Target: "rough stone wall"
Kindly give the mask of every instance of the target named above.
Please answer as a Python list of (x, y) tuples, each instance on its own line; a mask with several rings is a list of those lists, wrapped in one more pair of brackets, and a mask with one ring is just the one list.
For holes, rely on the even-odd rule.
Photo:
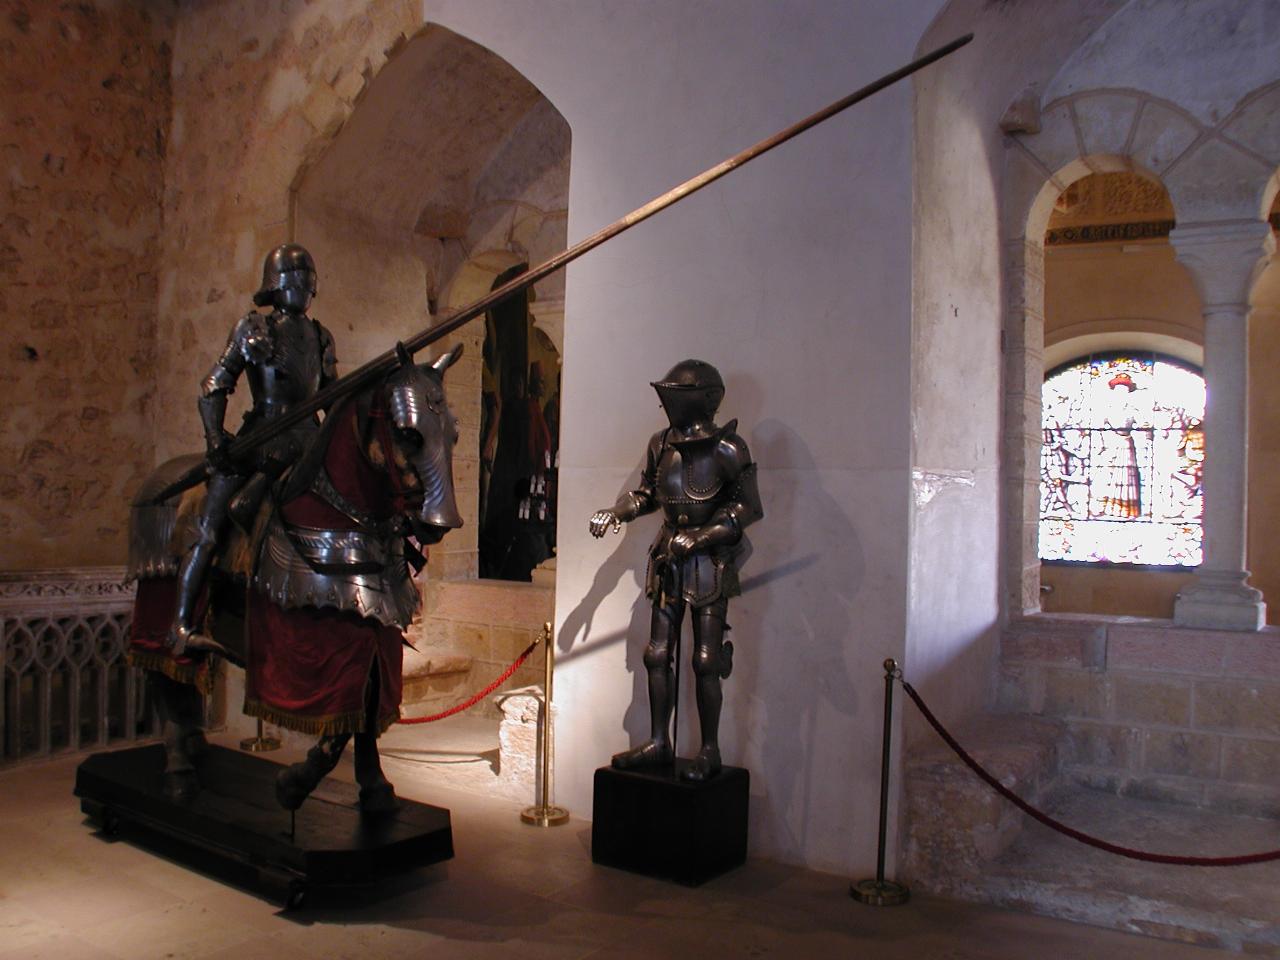
[(1280, 636), (1273, 626), (1258, 634), (1169, 628), (1165, 622), (1061, 614), (1015, 620), (1003, 634), (998, 685), (998, 710), (1050, 718), (1066, 724), (1066, 772), (1071, 779), (1086, 786), (1129, 796), (1272, 818), (1280, 818)]
[(0, 201), (0, 447), (0, 570), (123, 563), (128, 500), (154, 460), (151, 425), (156, 361), (157, 285), (163, 164), (170, 109), (169, 73), (174, 9), (168, 0), (5, 3), (0, 23), (0, 139), (5, 179)]
[[(165, 267), (160, 276), (159, 351), (167, 360), (158, 377), (156, 444), (161, 459), (200, 446), (201, 436), (194, 401), (197, 383), (238, 317), (252, 307), (248, 296), (257, 288), (264, 252), (290, 237), (291, 193), (295, 178), (323, 151), (351, 112), (370, 78), (421, 24), (420, 5), (409, 0), (332, 0), (321, 5), (288, 0), (277, 3), (195, 3), (184, 8), (174, 47), (172, 148), (165, 172)], [(350, 369), (351, 356), (344, 356), (339, 369)]]

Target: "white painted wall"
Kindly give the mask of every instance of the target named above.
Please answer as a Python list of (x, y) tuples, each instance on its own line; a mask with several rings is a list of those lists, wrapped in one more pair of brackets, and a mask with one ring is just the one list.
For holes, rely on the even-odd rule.
[[(649, 383), (686, 355), (717, 363), (729, 385), (722, 414), (736, 418), (759, 463), (766, 518), (750, 532), (756, 550), (744, 572), (746, 594), (730, 607), (738, 664), (729, 682), (722, 740), (727, 761), (752, 770), (752, 852), (849, 874), (874, 865), (882, 658), (902, 653), (907, 586), (906, 534), (909, 498), (911, 119), (910, 87), (899, 86), (759, 161), (568, 268), (557, 609), (560, 648), (557, 794), (577, 815), (590, 816), (592, 771), (648, 726), (640, 657), (649, 622), (639, 582), (656, 519), (642, 519), (620, 539), (590, 540), (585, 520), (635, 480), (646, 438), (664, 422)], [(574, 242), (678, 182), (907, 61), (937, 3), (691, 3), (675, 0), (629, 4), (501, 3), (496, 0), (428, 0), (424, 15), (496, 51), (534, 83), (566, 118), (573, 134), (569, 237)]]

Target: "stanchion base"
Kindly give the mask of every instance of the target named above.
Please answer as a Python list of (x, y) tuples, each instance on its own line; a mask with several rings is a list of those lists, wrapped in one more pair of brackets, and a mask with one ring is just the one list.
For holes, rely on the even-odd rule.
[(239, 747), (242, 751), (255, 753), (260, 752), (268, 752), (280, 749), (282, 743), (279, 739), (271, 737), (253, 737), (240, 740)]
[(889, 880), (879, 881), (875, 879), (867, 879), (850, 884), (850, 896), (859, 902), (872, 906), (895, 906), (904, 904), (909, 901), (910, 891), (905, 885)]
[(537, 805), (523, 809), (520, 815), (523, 822), (528, 824), (546, 827), (564, 824), (570, 819), (570, 813), (564, 808), (552, 805), (545, 806)]

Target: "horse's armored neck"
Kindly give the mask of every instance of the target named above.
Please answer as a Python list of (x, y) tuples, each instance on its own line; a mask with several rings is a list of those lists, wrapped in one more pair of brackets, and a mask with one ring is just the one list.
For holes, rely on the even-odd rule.
[(321, 529), (353, 529), (368, 521), (381, 522), (397, 512), (392, 489), (385, 466), (371, 459), (368, 448), (368, 439), (373, 418), (368, 405), (357, 401), (347, 403), (333, 411), (334, 422), (321, 433), (321, 440), (325, 446), (306, 488), (281, 507), (282, 516), (290, 524)]

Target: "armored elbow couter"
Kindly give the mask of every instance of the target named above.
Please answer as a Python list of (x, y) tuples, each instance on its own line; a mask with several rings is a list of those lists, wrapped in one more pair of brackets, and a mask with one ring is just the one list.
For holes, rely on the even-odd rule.
[(629, 522), (647, 512), (646, 508), (649, 504), (649, 499), (637, 491), (631, 491), (623, 494), (613, 506), (612, 511), (620, 522)]

